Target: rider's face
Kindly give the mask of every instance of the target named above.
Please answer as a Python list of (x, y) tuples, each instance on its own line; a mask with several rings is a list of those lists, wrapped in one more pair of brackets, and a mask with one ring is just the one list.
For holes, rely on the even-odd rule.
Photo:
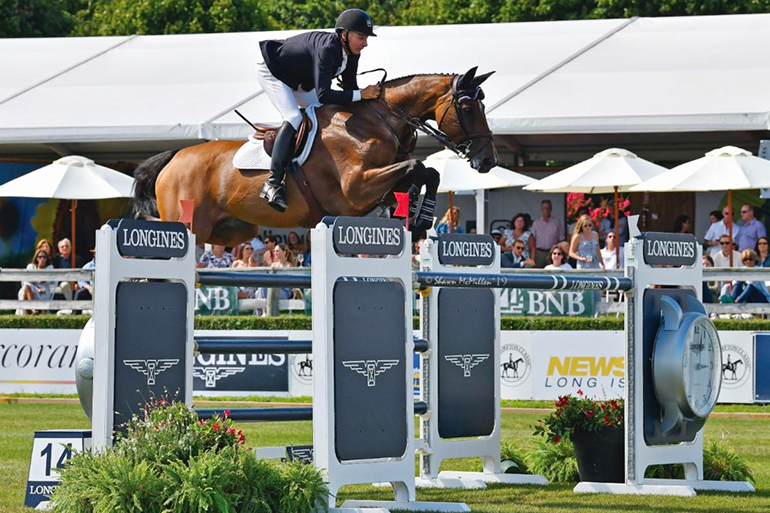
[(347, 39), (350, 50), (354, 55), (359, 55), (364, 48), (368, 46), (368, 35), (364, 35), (353, 31), (347, 31)]

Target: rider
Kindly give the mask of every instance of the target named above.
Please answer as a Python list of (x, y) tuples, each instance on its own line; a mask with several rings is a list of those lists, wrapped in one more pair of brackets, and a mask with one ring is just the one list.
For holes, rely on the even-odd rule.
[[(293, 156), (296, 134), (302, 119), (300, 108), (315, 104), (348, 105), (355, 101), (378, 98), (380, 91), (379, 86), (371, 85), (362, 90), (358, 89), (356, 78), (358, 63), (361, 51), (366, 47), (369, 35), (375, 37), (372, 20), (365, 11), (358, 9), (348, 9), (341, 13), (337, 19), (334, 33), (315, 31), (302, 34), (283, 40), (261, 41), (260, 48), (264, 61), (257, 64), (258, 82), (271, 102), (281, 114), (284, 120), (276, 136), (273, 148), (269, 175), (260, 194), (275, 209), (282, 212), (288, 207), (284, 179), (286, 170)], [(331, 89), (332, 78), (341, 76), (342, 91)]]

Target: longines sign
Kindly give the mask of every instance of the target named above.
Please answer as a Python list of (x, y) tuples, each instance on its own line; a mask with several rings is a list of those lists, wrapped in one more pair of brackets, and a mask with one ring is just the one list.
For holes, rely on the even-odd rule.
[(438, 244), (438, 254), (440, 263), (445, 265), (488, 266), (493, 263), (495, 256), (494, 240), (489, 235), (473, 234), (464, 234), (448, 233), (450, 234), (440, 234)]
[(335, 250), (340, 254), (394, 255), (401, 254), (404, 248), (404, 229), (401, 221), (394, 219), (358, 218), (348, 217), (340, 217), (335, 220), (333, 227), (333, 239)]
[(644, 244), (643, 249), (644, 260), (647, 265), (654, 265), (693, 266), (696, 261), (698, 241), (694, 235), (690, 234), (660, 233), (646, 233), (643, 237)]
[(124, 219), (117, 224), (118, 240), (118, 252), (123, 256), (158, 258), (182, 258), (187, 254), (188, 242), (186, 227), (182, 223)]

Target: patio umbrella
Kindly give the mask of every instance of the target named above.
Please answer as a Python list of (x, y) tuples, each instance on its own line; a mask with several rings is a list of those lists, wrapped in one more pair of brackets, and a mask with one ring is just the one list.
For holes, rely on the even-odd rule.
[[(732, 242), (732, 220), (733, 216), (732, 195), (733, 190), (766, 188), (770, 187), (770, 161), (753, 156), (751, 152), (732, 146), (727, 146), (707, 152), (704, 157), (680, 165), (658, 176), (633, 187), (631, 191), (676, 191), (699, 192), (727, 190), (728, 208), (730, 220), (729, 235)], [(732, 265), (732, 250), (730, 256), (730, 265)]]
[[(484, 233), (485, 220), (484, 212), (485, 190), (499, 188), (523, 186), (534, 182), (535, 180), (525, 175), (511, 171), (499, 166), (494, 167), (487, 173), (479, 173), (471, 167), (468, 161), (459, 157), (453, 152), (449, 150), (444, 150), (428, 156), (424, 162), (425, 166), (435, 168), (441, 175), (441, 181), (437, 192), (444, 193), (449, 193), (450, 215), (452, 211), (453, 201), (453, 192), (473, 190), (476, 196), (477, 212), (477, 233)], [(454, 219), (449, 224), (453, 230)]]
[(593, 157), (540, 180), (523, 188), (527, 190), (537, 192), (580, 192), (592, 194), (614, 193), (614, 208), (616, 247), (616, 266), (619, 266), (619, 242), (618, 227), (619, 223), (618, 198), (618, 192), (628, 192), (631, 187), (666, 172), (666, 168), (643, 159), (628, 150), (617, 148), (610, 148), (594, 155)]
[(63, 199), (72, 201), (72, 264), (75, 268), (76, 242), (76, 216), (77, 200), (86, 200), (131, 197), (134, 181), (132, 177), (106, 167), (97, 165), (91, 160), (81, 156), (69, 156), (58, 159), (51, 164), (31, 172), (0, 186), (0, 197), (21, 197)]

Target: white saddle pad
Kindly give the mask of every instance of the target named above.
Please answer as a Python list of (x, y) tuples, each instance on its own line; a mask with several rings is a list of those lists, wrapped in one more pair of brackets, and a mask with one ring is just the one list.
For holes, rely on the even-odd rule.
[[(250, 135), (248, 141), (240, 147), (233, 158), (233, 166), (239, 169), (269, 169), (271, 158), (265, 151), (263, 147), (263, 141), (255, 139), (254, 135)], [(298, 165), (302, 166), (309, 156), (317, 131), (318, 126), (315, 111), (317, 105), (312, 105), (306, 108), (306, 113), (309, 117), (312, 123), (312, 127), (305, 144), (299, 156), (293, 159)]]

